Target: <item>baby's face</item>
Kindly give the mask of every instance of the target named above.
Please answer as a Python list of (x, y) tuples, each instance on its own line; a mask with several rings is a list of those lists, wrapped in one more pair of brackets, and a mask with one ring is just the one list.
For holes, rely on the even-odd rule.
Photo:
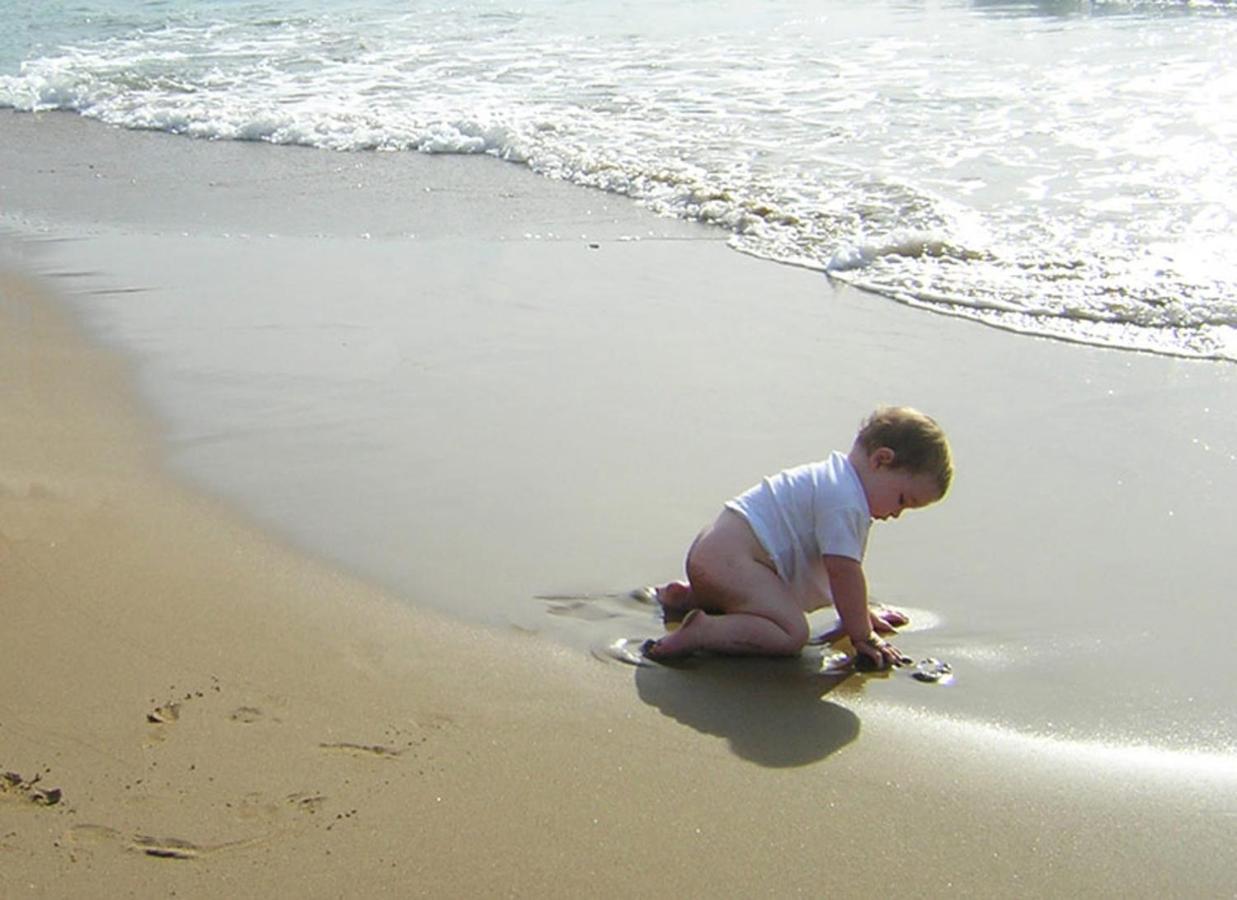
[(899, 517), (903, 510), (919, 508), (929, 505), (939, 499), (939, 492), (934, 479), (925, 473), (912, 474), (905, 470), (880, 466), (869, 473), (869, 477), (865, 481), (865, 488), (872, 518), (884, 520)]

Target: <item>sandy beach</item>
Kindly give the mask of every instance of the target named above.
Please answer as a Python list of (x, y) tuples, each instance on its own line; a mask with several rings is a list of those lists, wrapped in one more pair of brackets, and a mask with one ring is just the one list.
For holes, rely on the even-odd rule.
[[(332, 153), (117, 131), (67, 115), (0, 115), (0, 603), (4, 626), (0, 666), (0, 880), (3, 896), (620, 896), (639, 891), (682, 895), (1231, 896), (1237, 834), (1228, 554), (1237, 486), (1237, 378), (1232, 367), (1034, 340), (831, 287), (823, 276), (738, 255), (715, 233), (487, 159)], [(957, 683), (933, 688), (904, 677), (822, 675), (819, 655), (786, 661), (696, 660), (676, 668), (620, 665), (598, 649), (657, 632), (653, 612), (623, 599), (628, 589), (677, 575), (684, 546), (723, 500), (766, 473), (844, 444), (861, 415), (878, 402), (907, 402), (933, 412), (951, 432), (960, 476), (947, 503), (875, 532), (867, 567), (874, 597), (917, 614), (900, 647), (953, 661)]]

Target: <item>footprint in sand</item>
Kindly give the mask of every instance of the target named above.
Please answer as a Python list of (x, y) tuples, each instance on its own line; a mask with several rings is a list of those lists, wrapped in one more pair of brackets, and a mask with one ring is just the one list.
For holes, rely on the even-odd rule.
[(147, 722), (153, 724), (168, 724), (177, 721), (180, 715), (180, 703), (170, 702), (157, 707), (146, 715)]
[(0, 797), (20, 798), (41, 806), (54, 806), (62, 801), (62, 792), (60, 788), (43, 787), (40, 783), (42, 776), (37, 774), (28, 779), (15, 772), (0, 772)]
[[(208, 697), (208, 693), (200, 690), (186, 692), (182, 699), (169, 701), (155, 707), (146, 713), (146, 719), (149, 724), (160, 726), (173, 724), (179, 720), (186, 704)], [(228, 715), (229, 720), (243, 724), (250, 724), (268, 717), (266, 713), (258, 707), (245, 705), (235, 708)], [(212, 676), (213, 683), (209, 689), (218, 694), (222, 689), (217, 679)], [(162, 740), (166, 735), (153, 731), (157, 740)], [(175, 691), (174, 686), (170, 691)]]
[(549, 614), (589, 621), (600, 621), (638, 616), (643, 617), (652, 609), (656, 609), (656, 591), (652, 588), (639, 588), (634, 590), (614, 592), (598, 592), (578, 594), (541, 594), (533, 598), (544, 603)]
[(291, 794), (286, 797), (286, 801), (297, 810), (311, 814), (317, 813), (323, 806), (326, 802), (327, 798), (323, 795), (315, 793), (303, 793), (300, 792)]
[(258, 721), (264, 717), (264, 713), (256, 707), (242, 706), (232, 711), (229, 716), (230, 720), (243, 724), (250, 724)]
[(139, 835), (133, 839), (130, 848), (152, 857), (183, 860), (195, 859), (204, 853), (203, 848), (191, 842), (176, 838), (158, 838), (149, 836)]
[(356, 756), (380, 758), (395, 758), (412, 751), (428, 742), (433, 732), (437, 732), (452, 725), (453, 721), (449, 716), (438, 714), (430, 714), (420, 718), (411, 725), (415, 729), (412, 733), (403, 726), (392, 726), (385, 729), (384, 737), (385, 741), (381, 743), (369, 743), (357, 741), (338, 741), (320, 742), (318, 746), (324, 751), (344, 753)]
[(70, 828), (66, 834), (66, 840), (79, 847), (112, 846), (158, 859), (185, 860), (194, 860), (206, 855), (228, 850), (237, 850), (256, 846), (264, 842), (266, 837), (253, 838), (210, 845), (204, 845), (176, 837), (160, 837), (142, 834), (127, 837), (116, 829), (101, 825), (89, 824), (79, 824)]
[(560, 598), (552, 599), (544, 597), (540, 597), (546, 604), (548, 614), (581, 619), (587, 621), (600, 621), (609, 619), (618, 618), (620, 614), (612, 611), (597, 603), (592, 599), (572, 599)]
[(168, 702), (154, 708), (146, 714), (146, 722), (155, 727), (150, 729), (145, 743), (146, 747), (150, 748), (158, 745), (167, 739), (168, 733), (164, 727), (176, 722), (180, 718), (181, 706), (178, 702)]
[(364, 744), (349, 742), (323, 742), (319, 744), (319, 748), (328, 751), (342, 752), (354, 755), (384, 758), (393, 758), (402, 755), (407, 748), (400, 748), (377, 744)]
[(74, 845), (82, 847), (89, 847), (122, 841), (122, 835), (116, 830), (106, 826), (90, 824), (77, 824), (66, 831), (66, 839)]

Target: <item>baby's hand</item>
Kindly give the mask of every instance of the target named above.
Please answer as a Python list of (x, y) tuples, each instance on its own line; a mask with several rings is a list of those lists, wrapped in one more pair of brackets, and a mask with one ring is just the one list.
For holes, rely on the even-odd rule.
[(897, 628), (909, 623), (909, 617), (899, 610), (881, 606), (874, 606), (869, 613), (872, 629), (881, 634), (891, 633)]
[[(878, 633), (888, 634), (894, 632), (896, 628), (909, 623), (909, 617), (900, 611), (877, 605), (868, 611), (872, 630)], [(846, 630), (840, 619), (833, 628), (809, 639), (808, 643), (812, 645), (830, 644), (846, 635)]]
[(867, 639), (851, 640), (856, 652), (854, 664), (857, 670), (864, 671), (883, 670), (891, 666), (898, 666), (908, 664), (913, 661), (894, 646), (872, 633)]

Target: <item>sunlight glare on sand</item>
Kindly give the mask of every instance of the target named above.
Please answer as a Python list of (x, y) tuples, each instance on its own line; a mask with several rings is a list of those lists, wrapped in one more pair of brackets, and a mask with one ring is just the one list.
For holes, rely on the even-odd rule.
[(1026, 733), (997, 725), (956, 719), (892, 704), (877, 703), (871, 710), (865, 707), (860, 716), (876, 715), (883, 719), (915, 717), (915, 728), (922, 732), (927, 743), (939, 743), (970, 751), (979, 756), (1009, 756), (1021, 766), (1040, 766), (1084, 776), (1097, 770), (1110, 771), (1118, 767), (1132, 776), (1181, 780), (1195, 785), (1199, 780), (1237, 788), (1237, 748), (1229, 752), (1176, 750), (1142, 744), (1079, 740)]

